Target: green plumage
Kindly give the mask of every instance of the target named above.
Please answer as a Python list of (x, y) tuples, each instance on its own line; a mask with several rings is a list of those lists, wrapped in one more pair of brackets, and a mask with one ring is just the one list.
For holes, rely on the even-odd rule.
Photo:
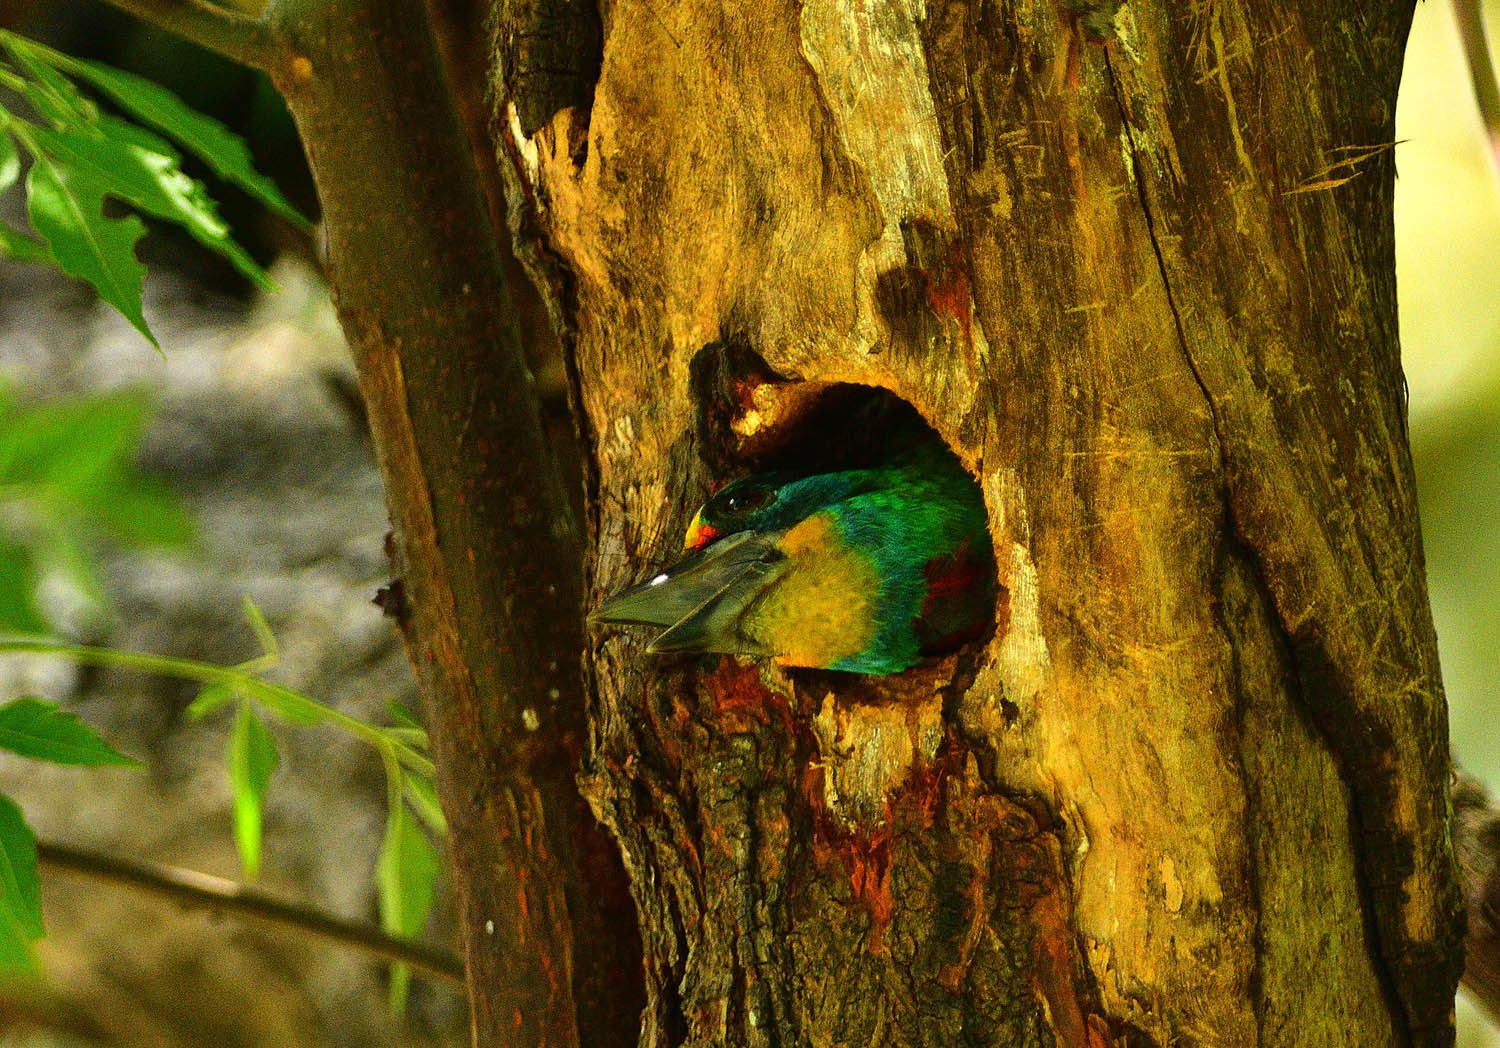
[(801, 476), (786, 472), (758, 474), (727, 485), (698, 512), (688, 533), (689, 556), (647, 582), (618, 594), (595, 611), (593, 620), (666, 626), (648, 650), (662, 652), (714, 652), (771, 655), (784, 664), (872, 674), (900, 673), (927, 655), (949, 650), (982, 634), (993, 617), (995, 572), (984, 507), (976, 485), (948, 449), (930, 439), (877, 466)]

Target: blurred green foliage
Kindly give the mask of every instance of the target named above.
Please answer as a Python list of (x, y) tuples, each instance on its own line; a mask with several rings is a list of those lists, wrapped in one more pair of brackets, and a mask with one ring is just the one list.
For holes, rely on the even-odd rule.
[(138, 471), (135, 462), (151, 411), (150, 398), (138, 391), (58, 398), (25, 405), (0, 386), (0, 633), (40, 634), (54, 632), (61, 625), (54, 603), (42, 598), (46, 584), (54, 577), (66, 581), (83, 605), (84, 618), (100, 618), (110, 603), (97, 558), (103, 548), (157, 548), (183, 545), (192, 535), (192, 521), (175, 496), (157, 479)]
[[(1417, 5), (1399, 97), (1396, 202), (1397, 269), (1404, 366), (1411, 393), (1411, 428), (1428, 577), (1450, 715), (1453, 749), (1460, 762), (1494, 789), (1500, 786), (1500, 706), (1494, 697), (1500, 674), (1500, 179), (1485, 143), (1451, 5), (1440, 2)], [(1460, 1048), (1500, 1048), (1500, 1033), (1461, 994), (1458, 1011)], [(1486, 0), (1486, 13), (1492, 42), (1500, 29), (1500, 0)]]
[[(1411, 393), (1411, 437), (1416, 464), (1428, 571), (1457, 754), (1469, 769), (1500, 786), (1500, 721), (1491, 683), (1500, 677), (1500, 178), (1485, 146), (1450, 6), (1439, 3), (1419, 5), (1408, 51), (1398, 113), (1396, 219), (1398, 287), (1404, 366)], [(1488, 4), (1493, 26), (1500, 25), (1500, 0)]]
[[(201, 720), (233, 704), (236, 708), (226, 747), (226, 762), (232, 795), (232, 826), (246, 876), (254, 879), (261, 865), (265, 799), (273, 775), (280, 763), (276, 739), (264, 720), (267, 713), (292, 726), (329, 725), (369, 745), (379, 755), (386, 772), (388, 807), (385, 833), (375, 874), (382, 926), (389, 934), (414, 939), (422, 935), (430, 918), (442, 865), (433, 839), (446, 835), (446, 824), (437, 802), (427, 733), (409, 712), (398, 705), (391, 705), (392, 726), (371, 724), (261, 677), (281, 660), (277, 643), (259, 608), (246, 599), (245, 613), (262, 647), (260, 655), (232, 667), (195, 660), (31, 639), (0, 639), (0, 656), (54, 656), (82, 665), (115, 668), (198, 682), (203, 687), (187, 711), (189, 719)], [(6, 870), (22, 870), (22, 887), (35, 885), (35, 842), (18, 809), (0, 794), (0, 975), (11, 955), (22, 970), (30, 968), (27, 944), (42, 936), (39, 903), (33, 908), (30, 895), (6, 888)], [(49, 718), (36, 699), (22, 699), (0, 709), (0, 747), (38, 759), (67, 764), (135, 764), (98, 741), (81, 738), (82, 724), (64, 713)], [(393, 963), (389, 1003), (398, 1014), (404, 1009), (410, 982), (408, 966)], [(52, 732), (48, 739), (16, 739), (39, 723)], [(22, 898), (20, 916), (7, 925), (6, 899)]]
[[(386, 768), (389, 805), (385, 837), (375, 875), (383, 928), (392, 934), (414, 939), (422, 934), (430, 916), (441, 864), (433, 839), (446, 832), (433, 784), (426, 732), (409, 712), (393, 704), (389, 727), (366, 723), (261, 677), (280, 662), (277, 641), (258, 607), (246, 600), (246, 615), (261, 648), (260, 654), (236, 666), (60, 643), (48, 638), (73, 632), (79, 621), (100, 620), (109, 606), (109, 585), (99, 557), (104, 550), (181, 546), (193, 535), (193, 520), (165, 484), (137, 468), (136, 461), (151, 415), (151, 400), (139, 391), (60, 397), (27, 404), (0, 388), (0, 655), (48, 655), (82, 664), (126, 669), (196, 681), (203, 687), (186, 713), (195, 721), (234, 705), (226, 748), (233, 831), (245, 872), (252, 879), (261, 869), (264, 802), (280, 757), (266, 714), (292, 726), (330, 725), (373, 747)], [(18, 806), (0, 794), (0, 975), (36, 972), (29, 944), (43, 936), (35, 841)], [(0, 708), (0, 748), (36, 760), (78, 765), (134, 765), (71, 715), (35, 698), (19, 698)], [(404, 965), (394, 965), (391, 983), (392, 1007), (403, 1008), (411, 976)], [(74, 598), (73, 615), (60, 615), (51, 583), (61, 581)], [(75, 613), (80, 600), (88, 615)]]
[[(370, 725), (260, 677), (280, 660), (275, 638), (257, 607), (246, 600), (246, 613), (263, 651), (240, 666), (224, 667), (189, 660), (3, 636), (69, 633), (46, 593), (50, 579), (63, 578), (96, 613), (108, 607), (108, 588), (96, 557), (102, 542), (131, 547), (180, 545), (190, 537), (193, 525), (179, 503), (159, 482), (134, 469), (135, 458), (150, 414), (147, 398), (131, 392), (21, 404), (0, 388), (0, 654), (60, 656), (80, 664), (109, 666), (196, 680), (204, 686), (187, 713), (195, 720), (234, 704), (226, 751), (235, 840), (248, 878), (261, 868), (265, 797), (281, 759), (264, 713), (294, 725), (330, 724), (373, 746), (386, 767), (389, 802), (386, 830), (376, 873), (382, 925), (391, 934), (416, 938), (429, 921), (441, 864), (432, 836), (446, 832), (433, 783), (426, 734), (408, 713), (395, 707), (393, 726)], [(18, 109), (0, 94), (0, 193), (19, 183), (25, 154), (27, 215), (38, 238), (0, 224), (0, 258), (51, 265), (87, 281), (155, 345), (142, 311), (142, 266), (134, 251), (146, 229), (139, 216), (106, 211), (106, 197), (178, 226), (265, 290), (275, 289), (266, 273), (233, 238), (203, 186), (181, 170), (182, 157), (167, 138), (197, 156), (221, 179), (302, 228), (308, 225), (254, 165), (240, 138), (152, 81), (77, 58), (0, 29), (0, 86), (24, 104)], [(18, 807), (0, 795), (0, 967), (32, 968), (28, 944), (43, 935), (34, 840)], [(73, 757), (98, 755), (79, 736), (82, 724), (64, 715), (38, 719), (37, 700), (22, 699), (0, 710), (0, 747), (7, 747), (4, 718), (7, 709), (73, 733), (26, 755), (56, 761), (69, 740)], [(399, 1012), (405, 1005), (410, 971), (399, 963), (392, 968), (391, 1004)], [(77, 84), (83, 83), (140, 123), (104, 112)]]
[[(33, 975), (38, 971), (29, 945), (45, 935), (38, 875), (36, 841), (17, 804), (0, 793), (0, 976)], [(139, 767), (139, 763), (113, 749), (85, 724), (51, 703), (24, 697), (0, 707), (0, 748), (29, 759), (64, 765)]]

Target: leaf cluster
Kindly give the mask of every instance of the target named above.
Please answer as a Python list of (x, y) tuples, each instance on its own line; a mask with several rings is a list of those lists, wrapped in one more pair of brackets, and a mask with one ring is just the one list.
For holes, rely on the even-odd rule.
[[(183, 172), (181, 148), (201, 158), (220, 178), (239, 188), (302, 229), (309, 223), (287, 202), (271, 180), (255, 171), (247, 145), (220, 123), (186, 106), (175, 94), (150, 81), (104, 65), (70, 56), (0, 29), (0, 85), (24, 104), (13, 108), (0, 99), (0, 194), (20, 180), (23, 154), (31, 162), (24, 178), (28, 219), (35, 235), (0, 223), (0, 256), (23, 262), (54, 263), (68, 275), (86, 280), (152, 344), (157, 345), (141, 309), (143, 267), (134, 251), (146, 229), (140, 214), (177, 225), (262, 288), (274, 287), (268, 275), (233, 237), (203, 185)], [(125, 204), (131, 210), (121, 215), (106, 207), (106, 198)], [(99, 96), (132, 119), (114, 115), (98, 104)]]
[(150, 398), (138, 391), (56, 398), (23, 406), (0, 386), (0, 633), (45, 634), (57, 629), (38, 597), (47, 578), (60, 575), (97, 614), (110, 605), (95, 552), (104, 543), (131, 548), (160, 548), (180, 545), (192, 537), (193, 522), (174, 494), (161, 481), (138, 470), (135, 463), (151, 413)]
[[(93, 552), (105, 541), (133, 548), (182, 544), (192, 535), (192, 521), (176, 497), (160, 481), (140, 472), (134, 464), (152, 411), (149, 398), (139, 391), (59, 398), (23, 405), (0, 387), (0, 636), (38, 639), (0, 639), (0, 654), (49, 654), (83, 664), (149, 672), (198, 682), (202, 687), (187, 713), (195, 721), (233, 707), (226, 748), (234, 836), (247, 877), (256, 877), (261, 866), (265, 799), (281, 757), (267, 718), (296, 726), (327, 725), (356, 737), (376, 750), (387, 772), (389, 811), (376, 876), (383, 928), (390, 934), (415, 939), (426, 927), (441, 863), (431, 837), (446, 832), (434, 787), (425, 731), (409, 712), (393, 704), (391, 725), (372, 725), (263, 678), (280, 662), (277, 642), (261, 611), (246, 600), (245, 611), (261, 653), (240, 665), (225, 667), (191, 660), (61, 644), (39, 638), (57, 631), (38, 595), (48, 579), (59, 574), (99, 609), (108, 605), (107, 588)], [(17, 806), (0, 794), (0, 969), (34, 970), (29, 945), (42, 935), (34, 838)], [(37, 699), (22, 698), (0, 709), (0, 747), (33, 759), (72, 764), (131, 764), (74, 718)], [(391, 981), (392, 1004), (402, 1006), (410, 974), (397, 965)]]
[[(149, 413), (146, 400), (133, 392), (21, 408), (0, 388), (0, 647), (0, 654), (38, 654), (195, 681), (203, 685), (187, 714), (196, 720), (233, 707), (226, 749), (235, 841), (248, 878), (260, 872), (266, 797), (281, 756), (269, 723), (332, 726), (372, 746), (387, 770), (388, 814), (376, 875), (383, 929), (393, 935), (415, 939), (427, 925), (441, 865), (434, 839), (447, 832), (435, 790), (425, 731), (411, 713), (393, 704), (391, 726), (372, 725), (263, 678), (280, 661), (276, 641), (260, 610), (247, 600), (244, 608), (262, 653), (233, 666), (2, 635), (48, 634), (53, 628), (36, 596), (45, 578), (59, 571), (93, 602), (103, 606), (106, 593), (87, 543), (100, 536), (137, 546), (185, 542), (192, 524), (172, 495), (132, 466)], [(53, 265), (90, 284), (156, 346), (142, 311), (142, 266), (134, 252), (146, 229), (142, 215), (177, 225), (264, 289), (274, 287), (266, 273), (232, 236), (203, 185), (182, 171), (182, 149), (201, 158), (216, 174), (302, 229), (309, 224), (254, 167), (244, 141), (158, 85), (116, 69), (70, 56), (0, 29), (0, 194), (24, 182), (29, 232), (0, 223), (0, 258)], [(0, 794), (0, 965), (32, 970), (30, 944), (43, 935), (34, 838), (15, 804)], [(35, 759), (77, 764), (131, 764), (73, 716), (29, 697), (0, 708), (0, 747)], [(410, 970), (399, 964), (392, 969), (391, 1004), (400, 1011), (408, 991)]]
[[(267, 719), (298, 727), (326, 725), (350, 735), (375, 749), (386, 771), (388, 802), (386, 828), (375, 875), (383, 930), (406, 939), (420, 937), (429, 919), (441, 865), (433, 837), (441, 838), (447, 830), (436, 796), (427, 734), (412, 714), (397, 704), (391, 704), (392, 725), (373, 725), (262, 677), (279, 663), (279, 647), (261, 611), (247, 599), (244, 611), (262, 649), (258, 656), (230, 667), (195, 660), (33, 640), (0, 640), (0, 654), (51, 655), (85, 665), (131, 670), (198, 682), (203, 686), (186, 712), (195, 721), (234, 708), (226, 749), (235, 839), (247, 877), (255, 878), (261, 868), (264, 813), (269, 785), (280, 763), (278, 745)], [(396, 1010), (403, 1009), (411, 975), (405, 964), (392, 965), (391, 1002)]]

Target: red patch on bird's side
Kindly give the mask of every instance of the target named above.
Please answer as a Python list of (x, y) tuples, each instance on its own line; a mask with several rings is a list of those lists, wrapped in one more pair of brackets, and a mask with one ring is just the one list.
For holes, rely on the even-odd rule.
[[(984, 574), (993, 570), (990, 558), (975, 555), (969, 541), (965, 541), (952, 555), (934, 558), (924, 565), (923, 572), (927, 580), (927, 591), (918, 620), (933, 625), (932, 619), (949, 610), (944, 605), (967, 600), (977, 600), (984, 583)], [(924, 645), (924, 653), (931, 654), (949, 651), (982, 637), (990, 626), (989, 616), (981, 616), (974, 623), (945, 635), (928, 639)]]
[(980, 560), (971, 555), (969, 543), (967, 539), (952, 556), (929, 560), (923, 569), (928, 584), (923, 609), (924, 614), (933, 608), (936, 602), (961, 596), (975, 586), (979, 578)]

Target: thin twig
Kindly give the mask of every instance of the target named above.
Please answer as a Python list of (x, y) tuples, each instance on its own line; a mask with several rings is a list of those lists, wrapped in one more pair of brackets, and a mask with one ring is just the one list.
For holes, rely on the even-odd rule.
[(278, 51), (268, 26), (260, 20), (203, 0), (105, 0), (110, 4), (158, 28), (169, 31), (203, 47), (252, 68), (269, 71)]
[(234, 881), (199, 872), (163, 864), (134, 861), (64, 845), (38, 841), (37, 856), (42, 864), (130, 886), (191, 906), (262, 919), (341, 943), (391, 962), (403, 963), (443, 981), (462, 986), (464, 982), (463, 966), (455, 955), (388, 935), (369, 925), (341, 919), (307, 905), (279, 900)]
[(1492, 157), (1500, 171), (1500, 86), (1485, 34), (1481, 0), (1453, 0), (1453, 6), (1470, 72), (1477, 104)]

